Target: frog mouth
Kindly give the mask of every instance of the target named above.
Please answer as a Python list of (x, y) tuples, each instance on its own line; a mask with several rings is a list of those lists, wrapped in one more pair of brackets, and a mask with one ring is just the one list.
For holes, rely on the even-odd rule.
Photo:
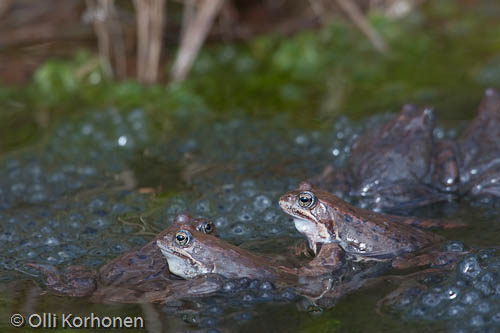
[(279, 202), (279, 204), (283, 211), (287, 214), (294, 218), (294, 222), (296, 220), (302, 220), (306, 222), (313, 223), (313, 222), (317, 224), (316, 219), (313, 215), (300, 210), (294, 207), (289, 202), (289, 200), (284, 200), (286, 199), (281, 198)]
[(157, 245), (165, 256), (166, 258), (167, 256), (167, 263), (169, 255), (174, 257), (178, 260), (188, 260), (190, 265), (195, 266), (200, 265), (201, 263), (193, 258), (190, 254), (184, 251), (180, 251), (170, 247), (164, 245), (160, 242), (157, 242)]

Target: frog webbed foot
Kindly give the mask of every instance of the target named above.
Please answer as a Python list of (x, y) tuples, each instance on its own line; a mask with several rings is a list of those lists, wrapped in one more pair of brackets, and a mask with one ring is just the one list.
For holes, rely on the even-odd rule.
[(92, 294), (97, 287), (97, 274), (95, 271), (83, 266), (70, 266), (62, 273), (55, 267), (51, 265), (37, 264), (29, 264), (27, 265), (40, 271), (45, 281), (45, 285), (48, 291), (55, 294), (63, 296), (88, 296)]

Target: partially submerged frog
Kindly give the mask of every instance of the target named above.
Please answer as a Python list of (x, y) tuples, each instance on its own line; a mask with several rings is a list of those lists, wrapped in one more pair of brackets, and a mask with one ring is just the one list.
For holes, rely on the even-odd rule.
[(136, 285), (155, 280), (161, 280), (161, 275), (168, 274), (168, 268), (162, 253), (158, 249), (156, 245), (157, 240), (162, 238), (169, 231), (182, 227), (188, 230), (196, 230), (208, 234), (216, 234), (216, 227), (212, 222), (204, 218), (193, 219), (189, 214), (183, 214), (176, 215), (172, 224), (144, 246), (138, 250), (127, 253), (117, 258), (100, 268), (99, 273), (102, 283), (108, 285), (112, 284), (116, 285), (119, 283), (125, 285)]
[(166, 233), (157, 241), (157, 245), (167, 260), (171, 272), (176, 275), (188, 279), (193, 278), (201, 275), (213, 273), (222, 275), (227, 278), (239, 278), (243, 277), (268, 280), (282, 282), (294, 283), (296, 277), (291, 269), (274, 265), (265, 258), (254, 254), (239, 247), (226, 242), (211, 235), (204, 234), (197, 231), (192, 231), (184, 229), (178, 229), (176, 230), (170, 230)]
[(352, 153), (347, 162), (347, 169), (337, 170), (328, 165), (320, 176), (310, 179), (313, 184), (341, 197), (349, 195), (358, 200), (362, 206), (371, 208), (377, 211), (391, 211), (417, 207), (441, 201), (448, 201), (465, 194), (474, 196), (481, 195), (500, 197), (500, 92), (494, 89), (487, 89), (479, 108), (478, 114), (466, 131), (457, 141), (447, 140), (435, 140), (433, 133), (435, 127), (434, 114), (430, 108), (419, 108), (409, 105), (404, 106), (402, 111), (382, 126), (368, 131), (351, 146)]
[(351, 172), (352, 186), (351, 190), (353, 194), (361, 198), (368, 198), (375, 202), (375, 207), (380, 209), (405, 206), (409, 205), (414, 206), (426, 204), (440, 200), (442, 196), (429, 186), (433, 160), (433, 133), (435, 118), (433, 111), (428, 108), (418, 109), (411, 105), (406, 105), (398, 115), (385, 124), (382, 128), (371, 131), (364, 135), (353, 146), (348, 168)]
[(172, 282), (167, 263), (161, 252), (156, 245), (157, 240), (161, 238), (171, 230), (181, 229), (211, 234), (216, 232), (214, 223), (204, 218), (196, 219), (187, 214), (180, 214), (175, 217), (173, 224), (144, 246), (140, 248), (124, 254), (101, 267), (97, 272), (87, 267), (81, 266), (69, 266), (62, 275), (55, 267), (49, 265), (35, 264), (30, 264), (30, 266), (40, 270), (45, 277), (47, 289), (54, 294), (70, 296), (90, 296), (97, 301), (108, 300), (122, 302), (134, 302), (140, 293), (165, 289)]
[(474, 196), (485, 195), (500, 197), (500, 91), (493, 89), (487, 89), (479, 107), (477, 116), (458, 141), (458, 161), (460, 172), (460, 180), (462, 184), (461, 192)]
[[(415, 218), (381, 214), (352, 206), (341, 199), (325, 191), (313, 188), (310, 184), (303, 182), (297, 190), (288, 192), (281, 197), (279, 203), (281, 207), (285, 212), (293, 217), (296, 228), (307, 237), (310, 247), (318, 257), (332, 261), (337, 259), (330, 259), (335, 252), (335, 247), (340, 247), (350, 256), (358, 260), (388, 260), (444, 240), (439, 235), (410, 226), (419, 220)], [(328, 251), (327, 255), (322, 254), (325, 248), (325, 244)], [(329, 263), (334, 265), (334, 261)]]
[[(331, 167), (327, 167), (320, 179), (315, 179), (314, 183), (320, 187), (337, 194), (349, 194), (358, 199), (363, 206), (372, 207), (376, 211), (415, 207), (447, 199), (449, 195), (432, 186), (432, 180), (433, 171), (442, 167), (435, 163), (437, 157), (441, 156), (440, 161), (444, 159), (438, 150), (441, 146), (434, 144), (433, 132), (435, 125), (433, 109), (425, 108), (418, 109), (411, 105), (405, 105), (401, 112), (381, 127), (369, 131), (355, 142), (352, 147), (352, 153), (348, 161), (348, 166), (344, 172), (335, 172)], [(453, 182), (458, 182), (458, 177), (453, 178), (448, 177), (447, 169), (444, 170), (446, 179), (452, 179), (448, 187), (453, 186)]]
[[(162, 239), (158, 240), (157, 244), (166, 258), (171, 272), (176, 275), (186, 279), (195, 279), (210, 274), (216, 274), (228, 279), (235, 279), (246, 278), (270, 281), (281, 287), (292, 287), (295, 291), (309, 299), (317, 300), (330, 291), (333, 285), (333, 271), (330, 266), (323, 267), (311, 265), (295, 268), (275, 264), (264, 257), (255, 254), (237, 246), (233, 245), (211, 235), (207, 235), (199, 232), (180, 229), (180, 230), (167, 232)], [(337, 295), (343, 295), (352, 289), (338, 289)], [(336, 273), (337, 277), (345, 274), (339, 270)]]

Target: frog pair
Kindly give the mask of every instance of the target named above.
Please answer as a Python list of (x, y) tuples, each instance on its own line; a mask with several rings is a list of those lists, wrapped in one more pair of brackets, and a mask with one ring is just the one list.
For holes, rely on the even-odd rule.
[[(279, 203), (284, 212), (292, 216), (297, 230), (306, 236), (310, 249), (314, 252), (315, 258), (299, 270), (293, 271), (297, 274), (319, 275), (332, 270), (340, 265), (341, 258), (344, 253), (354, 260), (368, 260), (387, 261), (417, 250), (443, 241), (442, 237), (420, 228), (439, 227), (454, 227), (463, 226), (459, 222), (417, 218), (377, 213), (353, 206), (332, 194), (315, 188), (304, 181), (297, 190), (288, 192), (281, 197)], [(171, 272), (184, 278), (192, 278), (203, 274), (217, 273), (229, 278), (247, 277), (252, 278), (273, 279), (285, 273), (290, 275), (291, 269), (272, 265), (263, 258), (208, 234), (181, 228), (173, 228), (158, 239), (156, 243), (166, 258)]]
[(381, 126), (369, 130), (350, 147), (351, 152), (344, 169), (336, 169), (328, 165), (320, 175), (311, 179), (312, 183), (341, 197), (350, 196), (358, 201), (358, 205), (378, 211), (399, 211), (466, 196), (472, 198), (488, 199), (500, 196), (500, 92), (494, 89), (487, 89), (478, 109), (477, 116), (463, 133), (455, 140), (444, 138), (444, 132), (436, 127), (433, 109), (407, 105), (394, 117)]
[[(268, 259), (226, 242), (212, 235), (180, 226), (165, 231), (155, 242), (168, 262), (170, 272), (191, 281), (214, 273), (229, 279), (247, 278), (272, 281), (277, 284), (294, 288), (302, 295), (315, 302), (321, 300), (330, 306), (345, 294), (361, 287), (370, 280), (364, 276), (369, 270), (362, 272), (363, 277), (346, 276), (342, 269), (346, 262), (359, 261), (370, 261), (387, 262), (395, 268), (407, 268), (410, 262), (412, 267), (430, 263), (436, 258), (443, 258), (442, 254), (429, 256), (430, 251), (423, 252), (425, 255), (406, 260), (405, 256), (416, 251), (442, 242), (443, 238), (431, 232), (420, 229), (413, 226), (430, 227), (450, 226), (439, 220), (422, 219), (377, 213), (353, 206), (332, 194), (313, 187), (307, 183), (301, 183), (297, 190), (288, 192), (281, 197), (279, 203), (284, 212), (292, 216), (297, 230), (306, 236), (310, 248), (315, 254), (314, 258), (301, 266), (280, 265)], [(335, 282), (335, 278), (342, 278), (343, 283)], [(458, 222), (451, 226), (461, 226)]]

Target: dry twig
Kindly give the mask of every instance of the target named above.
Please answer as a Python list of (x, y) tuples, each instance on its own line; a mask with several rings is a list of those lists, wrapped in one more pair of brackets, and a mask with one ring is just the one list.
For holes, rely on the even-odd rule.
[(165, 0), (134, 0), (134, 4), (137, 12), (137, 77), (140, 82), (147, 83), (155, 83), (158, 78), (158, 73), (162, 46), (163, 30), (166, 13)]
[(336, 1), (343, 11), (347, 12), (346, 13), (353, 22), (370, 41), (376, 50), (382, 53), (387, 53), (387, 47), (385, 42), (381, 36), (377, 32), (368, 21), (354, 1), (350, 0), (336, 0)]
[(113, 0), (86, 0), (87, 7), (90, 14), (90, 20), (92, 21), (98, 40), (98, 46), (104, 72), (108, 78), (112, 78), (115, 73), (117, 78), (122, 79), (126, 77), (126, 53), (123, 32), (121, 27)]
[[(183, 33), (179, 50), (172, 70), (173, 80), (176, 81), (183, 80), (187, 75), (190, 70), (195, 59), (214, 21), (217, 14), (220, 10), (224, 1), (225, 0), (200, 0), (199, 8), (197, 10), (195, 15), (192, 19), (190, 14), (183, 17), (189, 19), (189, 21), (186, 25), (187, 27)], [(188, 7), (184, 10), (193, 10)], [(190, 2), (188, 1), (186, 5)]]

